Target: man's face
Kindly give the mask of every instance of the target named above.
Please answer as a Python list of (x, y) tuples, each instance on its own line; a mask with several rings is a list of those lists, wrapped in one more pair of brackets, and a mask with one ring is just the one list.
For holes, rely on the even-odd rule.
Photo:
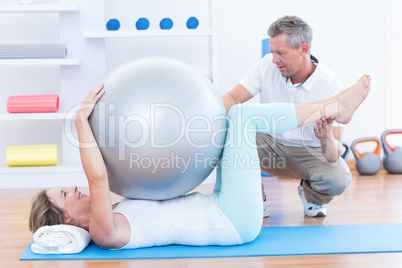
[(297, 49), (293, 49), (287, 45), (287, 40), (288, 34), (280, 34), (280, 35), (270, 38), (270, 49), (273, 54), (273, 63), (277, 66), (283, 77), (291, 77), (299, 72), (301, 67), (302, 59), (302, 51), (301, 47)]

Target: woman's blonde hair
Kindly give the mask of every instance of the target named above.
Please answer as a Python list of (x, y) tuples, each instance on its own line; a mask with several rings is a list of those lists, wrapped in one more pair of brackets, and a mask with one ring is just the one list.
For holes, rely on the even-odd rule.
[(43, 226), (50, 225), (63, 224), (63, 211), (52, 202), (49, 198), (47, 194), (47, 189), (42, 190), (33, 197), (31, 210), (29, 218), (29, 227), (30, 231), (34, 233), (38, 229)]

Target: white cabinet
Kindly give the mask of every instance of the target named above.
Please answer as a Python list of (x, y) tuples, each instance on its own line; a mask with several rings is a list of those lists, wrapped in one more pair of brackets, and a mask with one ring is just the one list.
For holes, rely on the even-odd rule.
[(208, 36), (212, 36), (212, 30), (166, 30), (164, 31), (160, 30), (130, 31), (121, 31), (83, 31), (83, 38), (133, 38), (138, 37), (136, 38), (155, 37), (183, 37)]
[(78, 5), (68, 4), (63, 5), (59, 4), (52, 4), (50, 5), (1, 5), (0, 8), (0, 12), (57, 12), (74, 11), (78, 11)]
[(66, 65), (64, 66), (75, 65), (79, 65), (79, 59), (75, 58), (67, 58), (63, 59), (0, 59), (0, 66), (49, 66), (53, 65), (60, 66)]
[[(11, 114), (6, 112), (5, 106), (8, 96), (16, 95), (56, 94), (61, 95), (61, 88), (51, 81), (59, 79), (59, 84), (63, 84), (60, 74), (64, 67), (76, 67), (80, 65), (80, 59), (67, 56), (66, 58), (56, 59), (0, 59), (0, 67), (3, 71), (3, 76), (11, 75), (13, 78), (2, 77), (3, 87), (12, 89), (2, 94), (1, 100), (3, 108), (0, 113), (1, 145), (2, 154), (0, 166), (0, 188), (10, 188), (29, 187), (42, 188), (62, 185), (63, 180), (74, 177), (71, 181), (78, 184), (84, 183), (82, 167), (78, 164), (72, 165), (65, 165), (66, 160), (63, 156), (63, 143), (64, 121), (66, 117), (66, 111), (61, 110), (56, 113), (25, 113)], [(42, 137), (48, 134), (51, 138), (49, 143), (58, 143), (59, 158), (58, 165), (50, 167), (7, 167), (6, 162), (6, 146), (32, 144), (45, 144), (47, 139)], [(42, 27), (39, 22), (42, 15), (56, 24), (63, 13), (78, 13), (78, 5), (71, 5), (54, 4), (52, 5), (0, 5), (0, 13), (4, 19), (25, 16), (29, 16), (27, 23), (32, 24), (38, 23), (38, 27)], [(41, 74), (43, 80), (47, 78), (47, 74), (58, 76), (54, 80), (49, 76), (49, 88), (42, 92), (33, 86), (31, 91), (27, 86), (37, 83), (26, 74)], [(50, 37), (43, 38), (39, 33), (36, 40), (23, 40), (27, 43), (45, 42), (49, 40), (59, 42), (57, 32), (50, 27)], [(2, 37), (0, 43), (17, 43), (11, 34)], [(21, 21), (7, 21), (8, 25), (3, 27), (11, 28)], [(23, 30), (14, 34), (25, 35)], [(44, 19), (42, 23), (50, 23)], [(47, 84), (44, 80), (42, 86)], [(24, 30), (24, 25), (19, 26)], [(50, 88), (54, 87), (54, 91)]]

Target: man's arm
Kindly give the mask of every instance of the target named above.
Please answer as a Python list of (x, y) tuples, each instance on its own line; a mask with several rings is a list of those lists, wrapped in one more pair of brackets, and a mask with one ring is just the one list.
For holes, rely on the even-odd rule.
[(228, 113), (231, 107), (236, 104), (245, 102), (246, 101), (252, 98), (253, 96), (246, 88), (239, 84), (232, 89), (232, 90), (225, 94), (221, 97), (225, 107), (226, 111), (226, 113)]
[(338, 160), (342, 153), (343, 147), (341, 140), (343, 135), (343, 127), (333, 127), (332, 122), (333, 124), (333, 118), (327, 119), (323, 118), (315, 123), (318, 124), (314, 127), (315, 135), (320, 141), (321, 145), (321, 152), (324, 156), (329, 162), (334, 162)]

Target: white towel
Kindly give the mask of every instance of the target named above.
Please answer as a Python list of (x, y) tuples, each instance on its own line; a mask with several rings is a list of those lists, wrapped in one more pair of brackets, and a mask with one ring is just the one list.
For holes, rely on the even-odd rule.
[(74, 226), (61, 224), (63, 225), (44, 226), (39, 228), (35, 233), (33, 238), (34, 242), (31, 246), (31, 250), (35, 253), (42, 254), (69, 254), (78, 253), (82, 251), (88, 245), (91, 240), (89, 232), (82, 228)]

